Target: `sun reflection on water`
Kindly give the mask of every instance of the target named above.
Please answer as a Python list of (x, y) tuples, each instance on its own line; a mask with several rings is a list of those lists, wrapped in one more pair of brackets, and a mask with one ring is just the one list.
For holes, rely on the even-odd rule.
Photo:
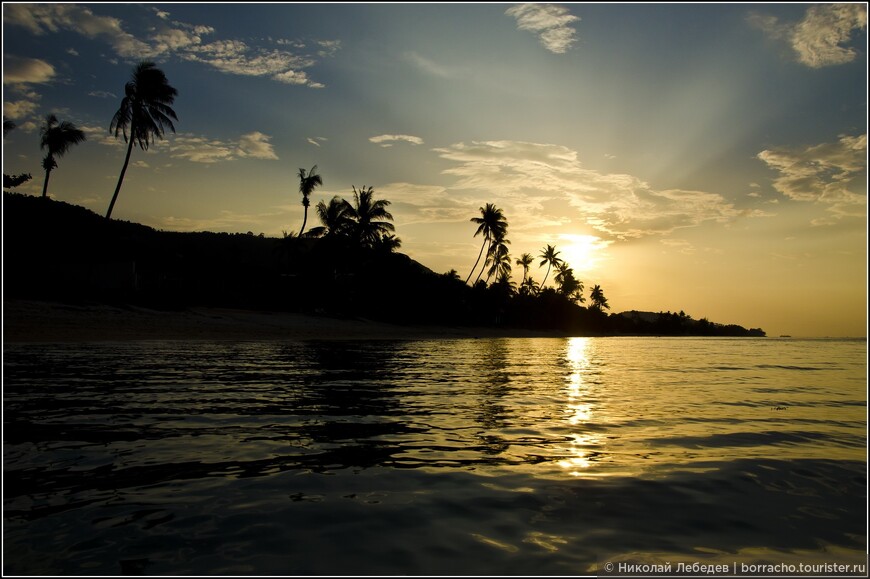
[(592, 392), (593, 385), (589, 379), (592, 367), (591, 359), (594, 347), (590, 338), (569, 338), (566, 350), (566, 357), (569, 371), (566, 388), (565, 419), (571, 431), (566, 450), (567, 457), (557, 463), (571, 476), (578, 477), (600, 476), (602, 473), (592, 470), (598, 458), (602, 456), (603, 438), (586, 427), (595, 421), (597, 409)]

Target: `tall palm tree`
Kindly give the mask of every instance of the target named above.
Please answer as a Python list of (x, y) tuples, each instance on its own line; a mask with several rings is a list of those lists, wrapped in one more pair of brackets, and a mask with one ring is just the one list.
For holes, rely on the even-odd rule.
[(590, 294), (591, 306), (592, 307), (600, 311), (603, 309), (610, 309), (610, 307), (601, 287), (596, 284), (592, 289)]
[(109, 129), (117, 139), (121, 132), (128, 145), (124, 163), (105, 218), (110, 218), (126, 172), (134, 143), (144, 152), (156, 138), (162, 138), (166, 127), (174, 133), (175, 129), (172, 120), (178, 121), (175, 111), (171, 108), (178, 91), (170, 85), (164, 73), (153, 62), (143, 61), (134, 67), (131, 79), (125, 86), (125, 95), (118, 110), (112, 120)]
[(489, 203), (479, 209), (481, 213), (481, 217), (475, 217), (471, 218), (472, 222), (478, 224), (474, 237), (482, 233), (484, 238), (478, 257), (465, 282), (468, 282), (476, 269), (484, 250), (489, 243), (490, 247), (493, 239), (499, 235), (503, 237), (507, 227), (507, 222), (501, 210), (497, 208), (494, 204)]
[(310, 202), (309, 196), (317, 186), (322, 186), (322, 177), (316, 173), (317, 165), (315, 165), (306, 173), (305, 169), (299, 168), (298, 175), (300, 182), (299, 191), (302, 195), (302, 204), (304, 208), (304, 218), (302, 226), (300, 230), (300, 237), (303, 233), (307, 222), (307, 213)]
[(353, 234), (357, 242), (366, 247), (374, 247), (383, 236), (391, 233), (396, 229), (392, 223), (393, 217), (386, 208), (392, 203), (387, 200), (377, 200), (373, 199), (374, 192), (373, 188), (364, 186), (359, 190), (352, 186), (354, 194), (354, 205), (350, 207), (348, 213), (353, 222)]
[(46, 171), (42, 195), (43, 198), (47, 196), (47, 189), (51, 171), (57, 167), (57, 159), (61, 157), (73, 146), (86, 140), (85, 133), (79, 129), (72, 123), (68, 121), (59, 122), (55, 114), (48, 114), (40, 130), (40, 148), (48, 151), (42, 163), (42, 167)]
[(528, 253), (524, 253), (517, 259), (515, 263), (523, 268), (523, 279), (521, 283), (521, 287), (525, 281), (527, 277), (529, 268), (532, 263), (534, 258)]
[(543, 260), (539, 263), (539, 267), (542, 267), (546, 264), (548, 264), (547, 271), (540, 287), (543, 288), (552, 267), (557, 267), (563, 262), (558, 256), (560, 252), (556, 250), (554, 246), (547, 245), (546, 247), (539, 256)]

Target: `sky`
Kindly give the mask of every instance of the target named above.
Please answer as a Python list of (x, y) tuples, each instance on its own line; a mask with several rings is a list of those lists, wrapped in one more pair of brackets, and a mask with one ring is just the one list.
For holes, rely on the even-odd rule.
[[(373, 186), (376, 198), (389, 200), (402, 251), (439, 274), (455, 269), (465, 280), (482, 245), (472, 220), (488, 202), (503, 209), (513, 261), (526, 252), (537, 258), (528, 274), (541, 282), (547, 269), (537, 267), (544, 247), (553, 244), (588, 290), (599, 284), (613, 311), (683, 311), (694, 318), (761, 328), (771, 336), (867, 336), (867, 57), (866, 4), (616, 4), (420, 3), (397, 4), (261, 3), (35, 4), (3, 3), (3, 116), (17, 125), (3, 140), (3, 173), (34, 175), (18, 192), (41, 195), (44, 177), (38, 130), (50, 112), (84, 130), (88, 139), (60, 158), (49, 182), (49, 196), (105, 214), (123, 163), (126, 145), (108, 131), (136, 62), (154, 61), (176, 89), (176, 130), (145, 151), (135, 148), (112, 216), (163, 230), (249, 232), (275, 237), (301, 229), (303, 216), (297, 171), (315, 166), (324, 183), (311, 195), (312, 207), (337, 195), (352, 200), (354, 188)], [(514, 279), (522, 280), (522, 268), (514, 264)], [(307, 225), (318, 225), (312, 210)]]

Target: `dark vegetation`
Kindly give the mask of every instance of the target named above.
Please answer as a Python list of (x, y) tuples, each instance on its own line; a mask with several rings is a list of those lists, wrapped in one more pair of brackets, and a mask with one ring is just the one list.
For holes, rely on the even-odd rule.
[(368, 244), (350, 235), (331, 235), (321, 230), (321, 237), (286, 236), (281, 240), (251, 233), (167, 232), (130, 222), (106, 219), (84, 208), (50, 199), (5, 192), (3, 212), (4, 260), (3, 283), (6, 298), (141, 305), (161, 309), (181, 309), (196, 306), (229, 307), (371, 319), (393, 323), (518, 328), (564, 332), (586, 335), (679, 335), (764, 336), (764, 331), (695, 320), (685, 314), (633, 312), (609, 315), (600, 307), (584, 307), (552, 288), (528, 292), (517, 291), (508, 283), (466, 285), (455, 273), (438, 274), (395, 250), (398, 240), (385, 232)]

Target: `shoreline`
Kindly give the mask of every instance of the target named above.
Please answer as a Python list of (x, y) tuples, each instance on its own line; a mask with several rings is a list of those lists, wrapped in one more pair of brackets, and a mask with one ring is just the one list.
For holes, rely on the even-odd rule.
[(194, 341), (342, 340), (367, 339), (407, 340), (541, 337), (568, 337), (565, 333), (512, 329), (413, 325), (407, 326), (360, 319), (345, 319), (305, 314), (210, 307), (196, 307), (175, 311), (158, 310), (129, 305), (79, 304), (17, 299), (6, 299), (3, 305), (3, 343), (61, 343), (175, 340)]

